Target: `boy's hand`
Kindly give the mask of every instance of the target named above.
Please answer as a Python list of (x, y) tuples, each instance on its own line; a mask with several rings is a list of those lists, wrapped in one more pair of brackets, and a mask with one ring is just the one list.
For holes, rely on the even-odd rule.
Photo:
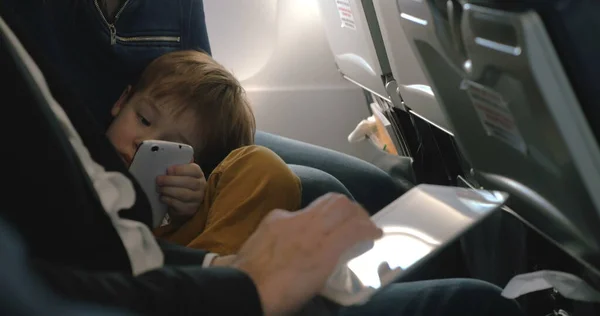
[(172, 220), (178, 222), (186, 220), (193, 216), (198, 210), (204, 198), (206, 182), (203, 172), (199, 166), (194, 163), (184, 165), (180, 165), (171, 167), (167, 170), (167, 175), (157, 177), (157, 184), (158, 190), (161, 195), (161, 200), (169, 206), (169, 214)]

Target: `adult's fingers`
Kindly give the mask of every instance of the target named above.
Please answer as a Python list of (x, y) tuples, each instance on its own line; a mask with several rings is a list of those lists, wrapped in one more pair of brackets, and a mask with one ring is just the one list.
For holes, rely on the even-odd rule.
[(342, 226), (347, 220), (358, 219), (369, 220), (369, 214), (357, 204), (344, 196), (341, 196), (331, 201), (332, 202), (325, 207), (319, 210), (320, 216), (319, 224), (324, 232), (328, 234)]
[(354, 202), (350, 201), (345, 195), (330, 193), (319, 198), (306, 208), (302, 216), (306, 217), (310, 217), (311, 223), (308, 225), (313, 229), (317, 229), (324, 234), (328, 234), (342, 224), (348, 219), (359, 215), (356, 210), (356, 206)]
[(318, 198), (302, 211), (298, 212), (304, 219), (303, 221), (309, 229), (316, 229), (325, 234), (329, 233), (329, 231), (339, 225), (346, 220), (348, 216), (352, 216), (352, 213), (343, 212), (344, 209), (349, 201), (347, 197), (343, 195), (335, 193), (328, 193)]
[(327, 193), (317, 198), (301, 211), (302, 212), (314, 212), (329, 204), (338, 199), (342, 198), (343, 196), (342, 194), (334, 193)]
[(359, 218), (352, 218), (339, 227), (326, 237), (321, 248), (325, 261), (333, 265), (337, 264), (341, 256), (351, 249), (354, 246), (361, 242), (379, 239), (382, 235), (382, 231), (369, 219)]

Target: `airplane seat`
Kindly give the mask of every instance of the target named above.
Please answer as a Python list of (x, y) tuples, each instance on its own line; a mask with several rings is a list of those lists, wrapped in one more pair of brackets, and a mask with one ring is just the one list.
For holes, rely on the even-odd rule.
[[(558, 56), (582, 107), (583, 112), (591, 122), (600, 119), (600, 110), (597, 92), (596, 76), (600, 71), (600, 61), (597, 57), (600, 50), (600, 44), (597, 40), (600, 28), (600, 22), (595, 18), (600, 10), (600, 4), (596, 1), (578, 1), (572, 0), (566, 1), (552, 0), (543, 2), (531, 0), (527, 0), (511, 3), (499, 0), (488, 0), (472, 1), (470, 3), (476, 4), (480, 2), (488, 7), (514, 11), (533, 9), (538, 12), (548, 32), (549, 37), (556, 47), (561, 47), (557, 52)], [(596, 124), (589, 124), (596, 138), (600, 140), (600, 126)]]
[(417, 161), (414, 166), (423, 182), (435, 182), (445, 185), (462, 185), (462, 179), (467, 180), (471, 183), (475, 181), (470, 176), (470, 167), (457, 149), (450, 124), (444, 115), (432, 90), (430, 84), (409, 44), (401, 24), (401, 19), (410, 19), (414, 17), (399, 14), (396, 3), (388, 0), (371, 0), (376, 14), (375, 21), (369, 20), (371, 24), (380, 29), (382, 44), (385, 50), (393, 81), (396, 88), (396, 95), (402, 99), (402, 109), (408, 113), (412, 124), (418, 136), (418, 151), (425, 152), (421, 159), (438, 157), (429, 161)]
[(373, 0), (374, 5), (381, 32), (383, 39), (383, 43), (386, 51), (393, 76), (397, 83), (398, 88), (397, 92), (401, 97), (405, 106), (411, 113), (450, 134), (452, 130), (443, 114), (427, 79), (421, 68), (415, 55), (414, 55), (402, 28), (400, 19), (406, 19), (411, 17), (398, 14), (396, 3), (386, 0)]
[(402, 108), (402, 100), (397, 93), (397, 86), (393, 77), (376, 17), (372, 1), (356, 0), (342, 0), (340, 1), (318, 1), (321, 17), (323, 21), (326, 35), (338, 69), (341, 75), (347, 80), (368, 92), (370, 99), (378, 99), (374, 102), (380, 107), (384, 115), (391, 121), (395, 128), (392, 140), (400, 155), (405, 156), (411, 156), (411, 149), (407, 143), (406, 135), (411, 133), (407, 130), (408, 124), (403, 124), (396, 122), (396, 118), (392, 115), (394, 108)]
[(374, 15), (373, 5), (369, 1), (355, 0), (343, 0), (341, 1), (319, 1), (320, 13), (324, 23), (327, 38), (339, 70), (344, 78), (366, 90), (371, 92), (383, 99), (392, 102), (386, 88), (385, 76), (391, 75), (391, 71), (385, 50), (378, 29), (370, 26), (368, 15)]
[[(343, 77), (366, 91), (370, 102), (377, 104), (394, 128), (391, 136), (401, 156), (411, 157), (411, 171), (403, 173), (415, 174), (416, 183), (456, 184), (456, 175), (464, 174), (460, 158), (454, 148), (454, 144), (447, 125), (440, 114), (439, 107), (418, 66), (412, 60), (406, 61), (403, 57), (393, 56), (394, 51), (389, 50), (386, 43), (393, 34), (389, 33), (380, 18), (382, 7), (386, 6), (385, 1), (357, 0), (344, 0), (340, 1), (319, 1), (320, 13), (324, 23), (326, 35), (337, 66)], [(423, 107), (426, 111), (407, 111), (408, 107), (416, 108)], [(425, 113), (434, 112), (434, 118)], [(399, 85), (398, 78), (402, 78)]]
[(588, 281), (600, 285), (600, 175), (600, 150), (598, 143), (596, 122), (599, 100), (593, 89), (597, 84), (593, 76), (599, 72), (600, 45), (596, 40), (600, 30), (600, 24), (596, 19), (600, 11), (600, 3), (592, 0), (546, 1), (514, 1), (478, 0), (422, 1), (396, 0), (399, 13), (411, 18), (401, 18), (402, 26), (450, 125), (462, 152), (471, 165), (479, 183), (485, 187), (510, 193), (509, 209), (580, 264)]

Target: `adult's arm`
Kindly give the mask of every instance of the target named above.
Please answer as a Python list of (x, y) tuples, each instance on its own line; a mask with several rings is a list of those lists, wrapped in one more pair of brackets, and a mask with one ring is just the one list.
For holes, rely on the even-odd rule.
[(166, 265), (185, 265), (210, 266), (210, 263), (217, 255), (203, 250), (185, 247), (160, 239), (156, 239), (164, 255), (164, 260)]
[(103, 305), (118, 307), (145, 315), (212, 315), (216, 314), (231, 315), (262, 315), (262, 308), (255, 285), (247, 275), (239, 270), (228, 268), (202, 268), (198, 266), (172, 266), (154, 270), (135, 277), (124, 273), (94, 272), (73, 269), (35, 260), (34, 265), (42, 277), (54, 291), (71, 299)]

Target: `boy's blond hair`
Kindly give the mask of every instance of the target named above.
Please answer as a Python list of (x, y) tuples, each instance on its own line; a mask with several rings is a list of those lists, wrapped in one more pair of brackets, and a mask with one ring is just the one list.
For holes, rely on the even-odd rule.
[(145, 94), (159, 104), (169, 104), (172, 110), (181, 113), (188, 109), (193, 109), (198, 119), (196, 130), (201, 135), (201, 144), (194, 144), (196, 162), (200, 164), (205, 172), (210, 172), (232, 151), (240, 147), (253, 144), (256, 125), (254, 116), (244, 90), (239, 82), (233, 75), (211, 57), (203, 52), (192, 50), (185, 50), (168, 53), (157, 58), (146, 67), (139, 80), (133, 89), (133, 93), (140, 92)]

